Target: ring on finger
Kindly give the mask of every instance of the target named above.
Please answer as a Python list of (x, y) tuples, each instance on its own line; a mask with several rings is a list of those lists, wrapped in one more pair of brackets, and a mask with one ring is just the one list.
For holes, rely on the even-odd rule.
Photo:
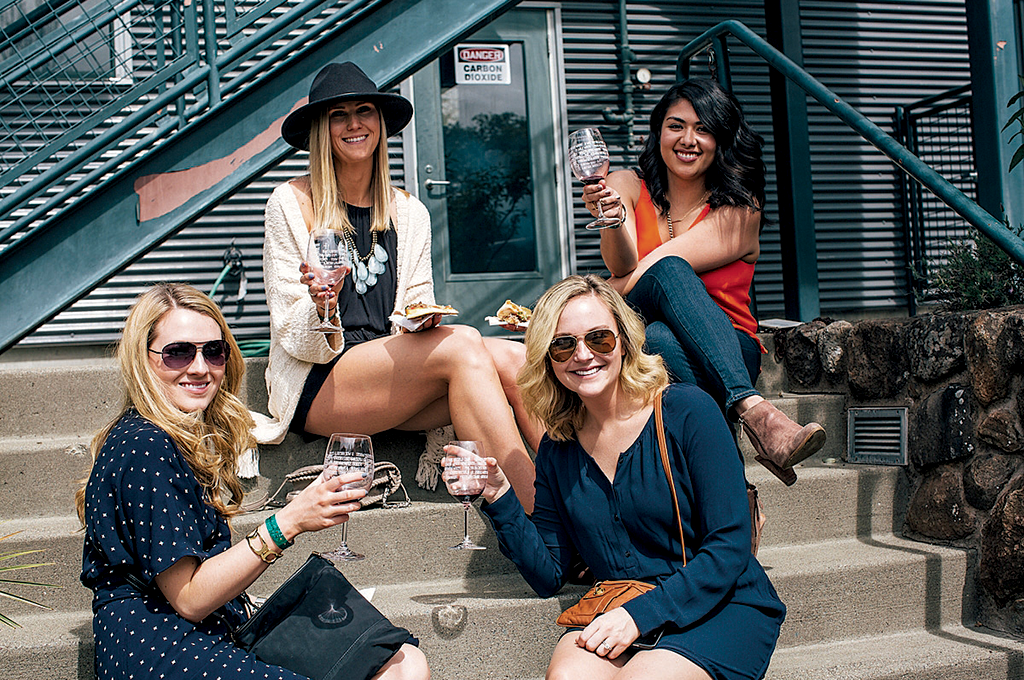
[(607, 640), (606, 640), (599, 644), (599, 649), (610, 650), (611, 646), (608, 644)]

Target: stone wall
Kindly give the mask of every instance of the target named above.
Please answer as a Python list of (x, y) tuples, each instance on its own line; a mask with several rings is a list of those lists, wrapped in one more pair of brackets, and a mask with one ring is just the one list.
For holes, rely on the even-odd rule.
[(776, 357), (784, 367), (788, 389), (795, 392), (848, 392), (850, 406), (906, 406), (908, 410), (908, 477), (910, 495), (902, 532), (907, 538), (967, 548), (974, 563), (966, 593), (976, 592), (975, 615), (979, 624), (1024, 637), (1024, 429), (1024, 401), (1020, 398), (1024, 380), (1024, 307), (971, 313), (926, 315), (910, 319), (871, 320), (854, 323), (824, 319), (775, 333)]

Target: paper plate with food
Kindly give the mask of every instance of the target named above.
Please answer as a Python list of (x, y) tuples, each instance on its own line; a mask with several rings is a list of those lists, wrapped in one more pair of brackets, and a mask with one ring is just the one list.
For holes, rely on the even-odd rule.
[(502, 326), (512, 330), (521, 331), (525, 331), (529, 324), (533, 312), (528, 308), (517, 304), (509, 300), (507, 300), (499, 309), (494, 316), (485, 317), (485, 319), (491, 326)]
[(388, 318), (402, 329), (413, 332), (420, 330), (436, 315), (458, 315), (459, 311), (449, 305), (414, 303), (407, 306), (401, 311), (396, 312)]

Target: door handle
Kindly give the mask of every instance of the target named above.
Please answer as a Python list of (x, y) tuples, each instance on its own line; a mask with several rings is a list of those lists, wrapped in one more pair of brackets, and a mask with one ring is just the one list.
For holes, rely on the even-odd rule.
[(451, 185), (451, 181), (439, 180), (427, 179), (424, 183), (425, 188), (429, 191), (431, 189), (436, 186), (439, 187)]

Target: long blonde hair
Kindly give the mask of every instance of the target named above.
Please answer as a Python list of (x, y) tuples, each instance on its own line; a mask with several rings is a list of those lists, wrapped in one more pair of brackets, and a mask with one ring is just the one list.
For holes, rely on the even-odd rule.
[[(309, 140), (309, 161), (310, 185), (314, 216), (313, 230), (328, 229), (341, 229), (351, 234), (355, 230), (349, 219), (346, 201), (339, 190), (335, 172), (330, 133), (330, 109), (326, 107), (312, 121)], [(374, 158), (373, 176), (371, 180), (373, 203), (371, 214), (371, 231), (386, 231), (390, 225), (390, 206), (392, 194), (387, 146), (387, 132), (384, 119), (378, 107), (377, 111), (380, 123), (380, 135)]]
[[(93, 465), (111, 431), (127, 410), (132, 409), (168, 434), (184, 457), (206, 493), (206, 502), (223, 516), (228, 517), (238, 513), (244, 493), (236, 472), (236, 463), (242, 453), (256, 444), (251, 429), (254, 423), (246, 407), (237, 396), (245, 370), (244, 359), (223, 315), (215, 303), (191, 285), (177, 283), (162, 283), (154, 286), (138, 297), (129, 312), (115, 355), (120, 366), (123, 400), (120, 412), (106, 427), (95, 435), (91, 443)], [(223, 381), (210, 405), (201, 412), (184, 413), (172, 403), (152, 369), (149, 357), (149, 346), (159, 321), (172, 309), (187, 309), (215, 319), (230, 348)], [(84, 525), (85, 483), (75, 494), (77, 511)]]
[(651, 403), (655, 395), (669, 383), (662, 357), (643, 353), (644, 325), (641, 319), (606, 281), (594, 275), (573, 275), (552, 286), (537, 302), (525, 337), (526, 361), (517, 378), (522, 399), (527, 410), (544, 424), (550, 437), (557, 441), (566, 441), (576, 437), (583, 424), (586, 411), (578, 395), (561, 384), (553, 373), (547, 352), (562, 313), (569, 301), (579, 296), (592, 295), (602, 300), (613, 316), (619, 330), (619, 341), (622, 347), (622, 367), (618, 378), (620, 386), (629, 397), (641, 400), (644, 405)]

